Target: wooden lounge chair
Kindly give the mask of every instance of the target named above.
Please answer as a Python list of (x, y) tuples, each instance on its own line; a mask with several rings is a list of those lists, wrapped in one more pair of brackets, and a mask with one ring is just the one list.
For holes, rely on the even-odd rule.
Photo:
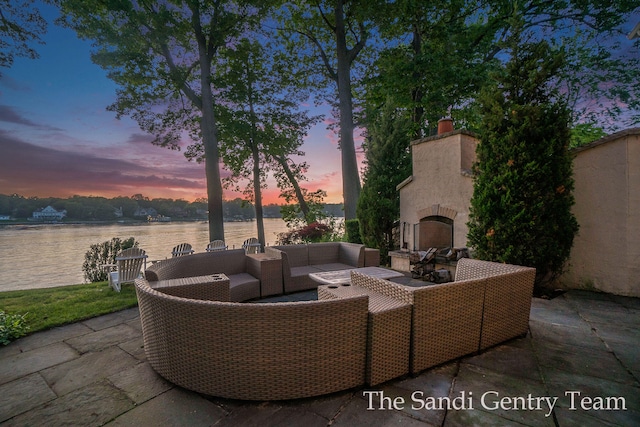
[(146, 261), (147, 256), (144, 250), (135, 247), (121, 251), (115, 258), (116, 263), (107, 265), (111, 271), (108, 272), (109, 285), (117, 292), (120, 292), (122, 283), (133, 283), (135, 279), (141, 277), (142, 268)]
[(183, 243), (176, 246), (172, 249), (172, 257), (177, 257), (187, 255), (194, 253), (194, 250), (193, 250), (191, 245), (187, 243)]
[(253, 237), (246, 240), (245, 240), (242, 246), (245, 251), (246, 254), (256, 254), (260, 252), (261, 252), (261, 245), (258, 239), (254, 237)]
[(212, 252), (226, 250), (228, 249), (228, 247), (223, 240), (216, 240), (212, 241), (207, 245), (206, 250), (208, 252)]

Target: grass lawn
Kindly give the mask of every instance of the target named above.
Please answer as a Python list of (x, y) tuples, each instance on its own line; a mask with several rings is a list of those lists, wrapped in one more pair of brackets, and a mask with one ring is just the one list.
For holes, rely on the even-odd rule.
[(10, 315), (22, 315), (26, 314), (25, 319), (31, 333), (109, 313), (136, 306), (137, 300), (135, 289), (132, 284), (123, 285), (120, 293), (115, 292), (106, 282), (98, 282), (94, 283), (41, 289), (0, 292), (0, 310)]

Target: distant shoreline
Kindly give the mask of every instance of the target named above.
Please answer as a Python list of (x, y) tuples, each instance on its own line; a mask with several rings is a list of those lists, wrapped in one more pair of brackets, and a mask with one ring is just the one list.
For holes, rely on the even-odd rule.
[[(123, 220), (74, 220), (54, 222), (33, 221), (21, 220), (6, 220), (0, 221), (0, 227), (5, 226), (35, 226), (58, 225), (133, 225), (152, 224), (193, 223), (197, 222), (208, 223), (208, 219), (204, 218), (188, 218), (184, 219), (174, 219), (165, 222), (161, 221), (153, 221), (129, 219)], [(224, 220), (225, 223), (244, 222), (255, 222), (255, 219), (249, 219), (245, 220)], [(282, 219), (280, 218), (270, 218), (263, 218), (265, 219)]]

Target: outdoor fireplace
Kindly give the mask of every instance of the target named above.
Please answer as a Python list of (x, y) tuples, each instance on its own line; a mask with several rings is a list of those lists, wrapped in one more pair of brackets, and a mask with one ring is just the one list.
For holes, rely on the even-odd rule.
[[(397, 186), (400, 196), (400, 219), (398, 231), (398, 250), (390, 253), (392, 267), (409, 273), (414, 266), (410, 261), (410, 255), (415, 252), (425, 252), (432, 248), (436, 248), (438, 255), (434, 265), (436, 269), (447, 268), (453, 271), (458, 255), (456, 248), (461, 249), (467, 246), (469, 210), (469, 201), (473, 193), (473, 177), (471, 170), (476, 157), (475, 152), (477, 141), (472, 134), (464, 130), (451, 130), (444, 133), (411, 142), (412, 156), (412, 174)], [(454, 252), (447, 258), (450, 249)]]

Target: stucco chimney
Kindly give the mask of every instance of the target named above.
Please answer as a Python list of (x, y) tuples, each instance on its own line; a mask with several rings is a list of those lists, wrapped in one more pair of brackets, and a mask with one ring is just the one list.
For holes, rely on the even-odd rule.
[(438, 121), (438, 135), (445, 133), (450, 132), (454, 130), (453, 125), (453, 121), (451, 117), (445, 117), (447, 118), (443, 118)]

